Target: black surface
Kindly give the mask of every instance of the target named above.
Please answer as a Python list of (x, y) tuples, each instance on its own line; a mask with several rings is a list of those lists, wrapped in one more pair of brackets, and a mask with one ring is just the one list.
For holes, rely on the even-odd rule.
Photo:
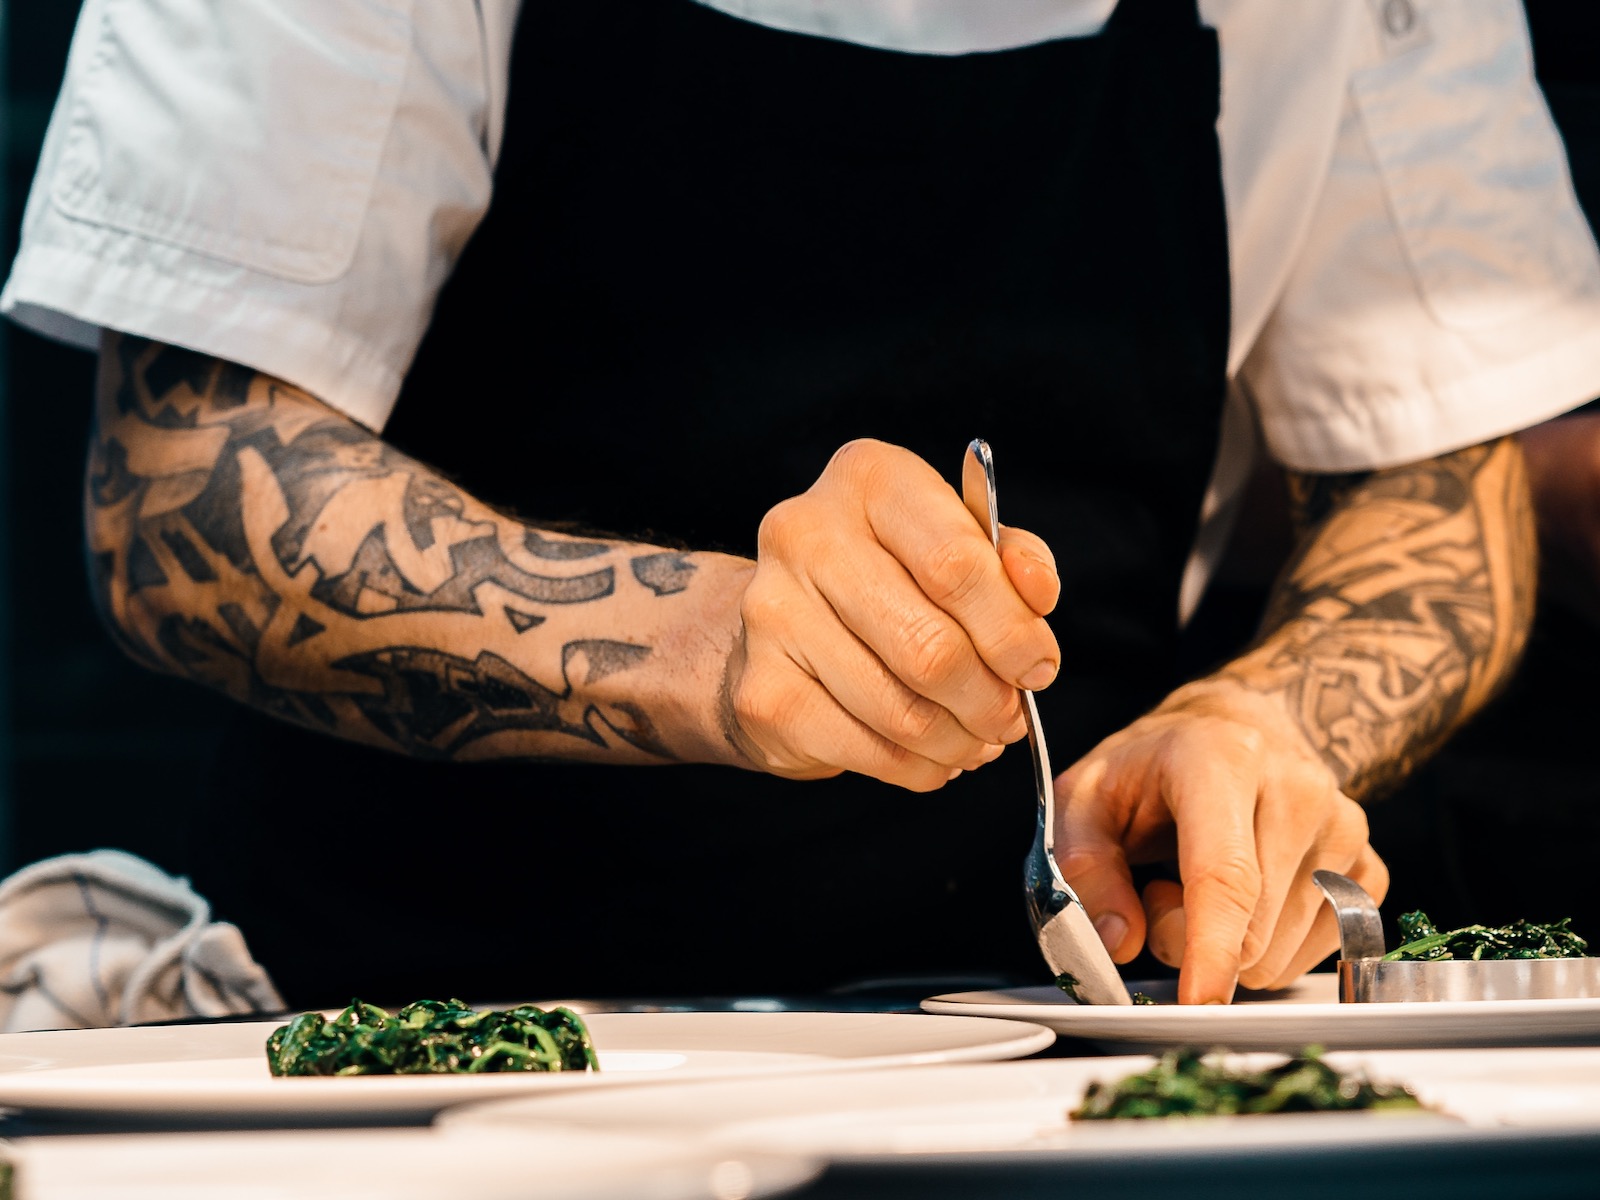
[[(83, 562), (80, 492), (93, 385), (93, 356), (53, 344), (0, 321), (0, 337), (7, 339), (3, 447), (7, 462), (4, 549), (9, 619), (0, 668), (9, 718), (10, 776), (10, 839), (0, 829), (0, 871), (61, 852), (108, 846), (129, 850), (179, 874), (190, 870), (189, 831), (200, 779), (218, 738), (224, 717), (213, 698), (190, 685), (152, 675), (123, 658), (103, 632), (91, 607)], [(65, 59), (77, 5), (60, 2), (7, 4), (7, 114), (11, 138), (5, 166), (7, 211), (0, 232), (0, 256), (9, 265), (26, 193)]]
[(1088, 1161), (1052, 1161), (1047, 1154), (1012, 1164), (972, 1161), (832, 1165), (813, 1185), (790, 1194), (798, 1200), (1096, 1200), (1127, 1200), (1131, 1197), (1181, 1197), (1186, 1200), (1351, 1200), (1517, 1200), (1521, 1198), (1593, 1197), (1600, 1171), (1600, 1140), (1591, 1134), (1556, 1134), (1517, 1145), (1462, 1146), (1445, 1153), (1423, 1153), (1401, 1146), (1376, 1147), (1355, 1155), (1342, 1147), (1198, 1160), (1163, 1161), (1160, 1157), (1110, 1156)]

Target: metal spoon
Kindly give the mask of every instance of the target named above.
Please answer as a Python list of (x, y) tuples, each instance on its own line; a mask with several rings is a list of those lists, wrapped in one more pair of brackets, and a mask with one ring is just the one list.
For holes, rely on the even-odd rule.
[[(1038, 814), (1036, 835), (1025, 865), (1024, 882), (1028, 911), (1039, 947), (1051, 971), (1058, 977), (1071, 977), (1073, 994), (1081, 1003), (1131, 1005), (1132, 999), (1078, 896), (1063, 878), (1054, 857), (1054, 820), (1053, 777), (1036, 705), (1030, 691), (1020, 691), (1035, 777)], [(971, 442), (963, 462), (962, 479), (963, 501), (999, 549), (999, 531), (993, 457), (987, 442), (977, 438)]]

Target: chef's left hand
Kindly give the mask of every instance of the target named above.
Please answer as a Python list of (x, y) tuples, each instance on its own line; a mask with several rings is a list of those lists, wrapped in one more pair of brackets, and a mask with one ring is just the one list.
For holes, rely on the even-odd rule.
[[(1064, 876), (1077, 892), (1116, 962), (1130, 961), (1147, 938), (1154, 956), (1180, 969), (1179, 1000), (1183, 1003), (1228, 1002), (1237, 983), (1254, 989), (1286, 986), (1337, 948), (1337, 924), (1310, 876), (1318, 868), (1347, 874), (1380, 901), (1388, 889), (1388, 871), (1368, 843), (1368, 825), (1361, 807), (1341, 793), (1332, 774), (1274, 702), (1229, 679), (1210, 679), (1182, 688), (1149, 714), (1108, 738), (1056, 780), (1056, 856)], [(1176, 860), (1182, 882), (1156, 881), (1146, 887), (1142, 901), (1132, 885), (1129, 864)]]

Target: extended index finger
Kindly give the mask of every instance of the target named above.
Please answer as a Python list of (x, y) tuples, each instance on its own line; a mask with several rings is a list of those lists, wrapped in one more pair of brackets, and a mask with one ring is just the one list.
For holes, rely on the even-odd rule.
[(1216, 753), (1194, 753), (1177, 763), (1168, 778), (1169, 806), (1176, 820), (1180, 875), (1183, 883), (1186, 937), (1179, 987), (1180, 1003), (1225, 1003), (1231, 1000), (1237, 984), (1244, 942), (1260, 895), (1262, 883), (1253, 823), (1258, 783), (1250, 758), (1233, 759)]

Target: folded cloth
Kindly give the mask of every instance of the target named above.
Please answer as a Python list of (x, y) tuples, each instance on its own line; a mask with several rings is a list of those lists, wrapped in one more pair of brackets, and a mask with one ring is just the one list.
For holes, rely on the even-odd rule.
[(184, 879), (172, 877), (143, 859), (120, 851), (104, 849), (38, 861), (0, 882), (0, 1031), (102, 1027), (161, 1020), (281, 1011), (284, 1004), (266, 971), (252, 959), (240, 932), (234, 925), (210, 921), (210, 906)]

